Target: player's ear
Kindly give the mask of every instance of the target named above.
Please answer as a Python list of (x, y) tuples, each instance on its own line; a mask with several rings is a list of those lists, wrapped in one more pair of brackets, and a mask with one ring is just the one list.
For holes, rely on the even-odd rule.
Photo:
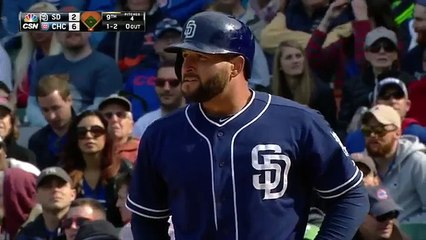
[(245, 59), (241, 56), (235, 56), (230, 62), (232, 63), (231, 70), (231, 77), (236, 77), (238, 74), (243, 73), (244, 69)]

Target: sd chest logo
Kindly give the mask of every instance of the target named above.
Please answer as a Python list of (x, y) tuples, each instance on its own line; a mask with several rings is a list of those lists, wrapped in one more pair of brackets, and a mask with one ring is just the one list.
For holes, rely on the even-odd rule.
[(291, 164), (290, 158), (286, 155), (282, 154), (282, 150), (280, 146), (276, 144), (259, 144), (253, 148), (251, 153), (252, 163), (253, 168), (261, 172), (262, 173), (253, 175), (253, 186), (258, 190), (264, 190), (264, 200), (272, 199), (276, 199), (282, 197), (287, 189), (288, 179), (288, 174)]

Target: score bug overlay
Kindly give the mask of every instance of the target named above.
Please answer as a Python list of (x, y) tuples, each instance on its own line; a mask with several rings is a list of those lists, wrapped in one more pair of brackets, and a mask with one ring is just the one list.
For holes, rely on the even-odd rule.
[(21, 12), (19, 16), (20, 24), (20, 31), (71, 31), (94, 32), (104, 31), (108, 32), (129, 31), (145, 31), (145, 25), (146, 17), (145, 12), (108, 12), (86, 11), (84, 12), (42, 12), (38, 13), (28, 12), (29, 13)]

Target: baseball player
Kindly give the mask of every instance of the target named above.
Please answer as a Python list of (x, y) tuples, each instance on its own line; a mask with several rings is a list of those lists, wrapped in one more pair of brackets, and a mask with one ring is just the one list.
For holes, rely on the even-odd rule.
[(191, 104), (184, 108), (153, 123), (143, 135), (127, 205), (132, 212), (132, 230), (135, 240), (167, 239), (168, 218), (171, 214), (177, 240), (235, 239), (246, 240), (302, 239), (305, 231), (313, 189), (325, 200), (327, 213), (317, 239), (351, 239), (367, 214), (369, 207), (366, 191), (362, 186), (362, 174), (354, 164), (340, 140), (320, 114), (295, 102), (265, 93), (253, 91), (247, 86), (254, 50), (254, 39), (248, 27), (238, 20), (218, 12), (202, 12), (193, 16), (186, 22), (182, 42), (166, 49), (170, 52), (177, 52), (179, 59), (176, 64), (177, 75), (182, 77), (181, 89), (183, 94)]

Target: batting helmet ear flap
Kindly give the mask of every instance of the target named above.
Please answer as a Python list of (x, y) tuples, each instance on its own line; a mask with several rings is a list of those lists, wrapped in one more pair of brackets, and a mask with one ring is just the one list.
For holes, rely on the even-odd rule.
[(182, 80), (182, 71), (183, 59), (182, 52), (178, 52), (180, 53), (177, 53), (176, 61), (175, 62), (175, 72), (177, 77), (181, 82)]

